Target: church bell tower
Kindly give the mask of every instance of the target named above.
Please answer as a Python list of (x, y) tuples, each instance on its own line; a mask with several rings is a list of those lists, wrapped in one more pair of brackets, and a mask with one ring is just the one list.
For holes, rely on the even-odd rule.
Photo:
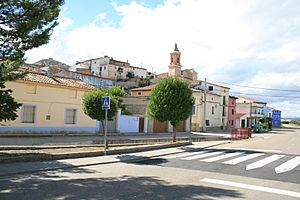
[(179, 50), (178, 51), (177, 43), (175, 43), (175, 47), (173, 52), (170, 53), (171, 61), (169, 67), (169, 76), (181, 77), (181, 69), (180, 58), (181, 54)]

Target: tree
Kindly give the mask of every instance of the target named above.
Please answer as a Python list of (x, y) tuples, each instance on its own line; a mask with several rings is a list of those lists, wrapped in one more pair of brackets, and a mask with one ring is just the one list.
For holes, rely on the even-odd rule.
[[(104, 111), (102, 108), (102, 97), (105, 96), (110, 96), (110, 109), (108, 110), (107, 117), (109, 121), (113, 120), (113, 118), (115, 115), (117, 111), (118, 106), (118, 102), (116, 98), (112, 95), (107, 92), (100, 90), (96, 90), (98, 91), (94, 91), (86, 92), (83, 97), (83, 112), (91, 118), (96, 120), (101, 121), (103, 133), (104, 131), (105, 109)], [(99, 127), (99, 133), (100, 131), (100, 125)]]
[(122, 109), (121, 110), (122, 114), (131, 114), (130, 112), (126, 110), (126, 108), (124, 104), (122, 104), (123, 100), (118, 97), (127, 96), (127, 92), (122, 87), (118, 86), (112, 86), (110, 87), (109, 87), (108, 91), (111, 95), (115, 96), (118, 102), (118, 103), (117, 107)]
[(60, 6), (64, 3), (64, 0), (11, 0), (9, 1), (0, 1), (0, 8), (1, 11), (0, 16), (0, 108), (4, 109), (5, 106), (5, 112), (0, 111), (0, 121), (13, 120), (17, 117), (16, 112), (20, 105), (14, 99), (11, 95), (12, 90), (7, 90), (4, 85), (6, 81), (13, 81), (23, 77), (26, 75), (26, 71), (20, 72), (19, 67), (24, 63), (24, 55), (27, 50), (34, 48), (47, 43), (54, 28), (58, 23), (57, 21), (60, 10)]
[(194, 104), (194, 99), (192, 95), (192, 92), (187, 83), (175, 77), (167, 77), (160, 81), (155, 87), (152, 91), (150, 95), (150, 99), (148, 104), (149, 112), (150, 116), (156, 119), (161, 122), (169, 121), (173, 127), (173, 142), (176, 142), (176, 135), (175, 128), (178, 127), (180, 121), (185, 120), (190, 116), (192, 111), (192, 107)]
[(117, 97), (119, 97), (126, 96), (127, 94), (127, 93), (122, 87), (118, 86), (111, 86), (110, 88), (109, 86), (108, 92), (113, 95)]

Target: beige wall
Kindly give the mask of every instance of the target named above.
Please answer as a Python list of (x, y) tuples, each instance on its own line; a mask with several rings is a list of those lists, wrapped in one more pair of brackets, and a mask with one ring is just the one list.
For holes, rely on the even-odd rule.
[[(222, 97), (218, 95), (208, 93), (207, 95), (206, 110), (206, 120), (209, 120), (209, 126), (207, 126), (207, 130), (214, 129), (220, 129), (222, 125), (222, 108), (221, 104), (222, 100)], [(195, 99), (195, 113), (192, 117), (192, 131), (203, 131), (204, 115), (204, 102), (203, 104), (204, 97), (204, 93), (200, 91), (195, 91), (194, 90), (193, 95)], [(214, 107), (214, 114), (212, 114), (212, 107)]]
[[(59, 129), (68, 128), (72, 129), (72, 127), (77, 128), (77, 130), (81, 130), (80, 127), (85, 128), (88, 130), (95, 130), (96, 125), (96, 121), (91, 119), (83, 113), (82, 106), (82, 97), (85, 91), (80, 89), (67, 88), (61, 87), (57, 87), (50, 85), (33, 83), (33, 82), (18, 81), (16, 82), (7, 82), (5, 87), (12, 89), (13, 91), (12, 95), (17, 101), (25, 105), (36, 105), (36, 118), (35, 123), (22, 123), (21, 118), (22, 106), (18, 111), (19, 116), (16, 120), (7, 122), (5, 124), (6, 126), (15, 127), (56, 127)], [(65, 112), (66, 108), (77, 109), (77, 124), (65, 124)], [(50, 120), (45, 119), (47, 115), (50, 115)]]
[[(149, 90), (143, 90), (139, 91), (131, 91), (131, 96), (141, 96), (146, 97), (150, 96), (151, 91)], [(138, 95), (139, 93), (140, 91), (140, 95)]]

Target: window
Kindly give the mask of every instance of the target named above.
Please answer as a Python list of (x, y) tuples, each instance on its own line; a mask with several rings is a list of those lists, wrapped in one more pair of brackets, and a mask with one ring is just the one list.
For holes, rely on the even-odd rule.
[(36, 106), (33, 106), (25, 105), (21, 108), (23, 108), (22, 111), (21, 122), (24, 123), (35, 123), (35, 122)]
[(232, 109), (232, 115), (234, 115), (234, 109)]
[(192, 108), (192, 115), (195, 115), (196, 109), (196, 107), (194, 105)]
[(206, 120), (206, 126), (209, 126), (209, 120)]
[(231, 123), (232, 123), (233, 126), (234, 124), (234, 120), (233, 119)]
[(213, 91), (213, 86), (209, 86), (208, 89), (208, 91)]
[(76, 124), (76, 114), (77, 110), (75, 109), (66, 109), (65, 114), (65, 124)]
[(212, 115), (214, 115), (214, 106), (212, 106)]
[(140, 92), (138, 92), (137, 95), (140, 96), (143, 94)]

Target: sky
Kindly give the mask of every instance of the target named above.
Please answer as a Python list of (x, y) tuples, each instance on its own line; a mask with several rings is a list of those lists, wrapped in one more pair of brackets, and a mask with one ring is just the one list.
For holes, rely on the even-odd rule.
[[(27, 63), (33, 63), (41, 59), (52, 58), (72, 66), (76, 62), (107, 55), (121, 61), (129, 61), (131, 65), (142, 67), (157, 73), (167, 72), (171, 53), (176, 42), (181, 53), (181, 63), (184, 68), (194, 68), (198, 73), (198, 79), (220, 83), (231, 88), (230, 93), (237, 96), (247, 96), (267, 102), (269, 106), (281, 110), (283, 117), (300, 117), (300, 0), (294, 0), (156, 0), (108, 0), (104, 1), (94, 0), (65, 0), (58, 20), (59, 24), (54, 30), (49, 43), (26, 52)], [(267, 90), (258, 88), (268, 88), (281, 90)]]

